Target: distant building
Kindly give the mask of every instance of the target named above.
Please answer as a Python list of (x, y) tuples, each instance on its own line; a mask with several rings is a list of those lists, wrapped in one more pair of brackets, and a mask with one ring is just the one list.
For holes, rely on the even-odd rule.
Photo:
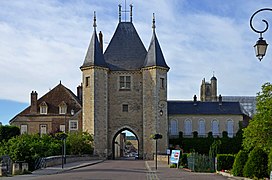
[(256, 97), (254, 96), (222, 96), (223, 101), (234, 102), (239, 102), (243, 107), (249, 116), (252, 117), (256, 112)]

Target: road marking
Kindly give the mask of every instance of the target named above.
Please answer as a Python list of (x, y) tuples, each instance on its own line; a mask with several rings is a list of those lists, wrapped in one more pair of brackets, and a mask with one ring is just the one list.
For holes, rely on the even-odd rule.
[(147, 162), (148, 161), (145, 161), (145, 165), (148, 171), (146, 175), (147, 176), (147, 180), (159, 180), (158, 175), (157, 177), (156, 171), (152, 171), (150, 167)]

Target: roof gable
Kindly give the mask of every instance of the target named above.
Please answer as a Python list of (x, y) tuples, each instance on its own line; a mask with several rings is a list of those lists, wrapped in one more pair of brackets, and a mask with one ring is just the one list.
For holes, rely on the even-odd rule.
[[(60, 83), (58, 85), (43, 96), (37, 100), (37, 110), (38, 114), (36, 115), (39, 115), (39, 111), (40, 105), (47, 105), (48, 109), (47, 115), (50, 115), (59, 114), (59, 105), (63, 103), (65, 103), (67, 106), (67, 112), (70, 113), (72, 109), (73, 109), (75, 113), (81, 110), (81, 105), (79, 100), (75, 94), (70, 90), (64, 86)], [(10, 122), (14, 120), (17, 116), (26, 115), (32, 115), (31, 111), (30, 113), (30, 107), (32, 106), (28, 106), (28, 107), (14, 117)]]
[(104, 54), (105, 60), (110, 70), (136, 70), (141, 69), (144, 63), (145, 57), (147, 52), (134, 26), (131, 22), (119, 22), (119, 23), (115, 32)]

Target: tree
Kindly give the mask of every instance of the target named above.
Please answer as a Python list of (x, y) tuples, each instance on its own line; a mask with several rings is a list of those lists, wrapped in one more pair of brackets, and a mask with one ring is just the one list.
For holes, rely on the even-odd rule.
[(250, 122), (247, 128), (244, 129), (244, 134), (243, 147), (247, 150), (251, 150), (255, 147), (259, 147), (265, 151), (267, 153), (269, 153), (269, 151), (272, 146), (272, 140), (271, 136), (272, 132), (272, 84), (268, 83), (265, 83), (262, 87), (262, 92), (257, 93), (257, 102), (256, 106), (257, 108), (257, 112), (254, 116), (252, 120)]
[(20, 135), (20, 129), (16, 126), (12, 126), (8, 125), (2, 126), (1, 124), (0, 129), (0, 142), (4, 140), (7, 141), (13, 137), (16, 136)]

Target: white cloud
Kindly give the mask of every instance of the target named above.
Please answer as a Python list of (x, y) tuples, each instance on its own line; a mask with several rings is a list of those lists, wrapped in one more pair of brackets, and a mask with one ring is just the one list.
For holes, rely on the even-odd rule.
[[(217, 1), (211, 0), (203, 0), (201, 4), (196, 0), (183, 0), (163, 1), (152, 0), (133, 2), (133, 22), (147, 49), (150, 42), (152, 31), (152, 12), (156, 17), (156, 32), (163, 50), (166, 61), (171, 68), (168, 77), (168, 98), (173, 99), (191, 99), (194, 94), (199, 95), (200, 82), (203, 78), (210, 79), (214, 71), (218, 81), (218, 93), (225, 95), (254, 95), (259, 91), (262, 84), (272, 79), (271, 74), (272, 66), (271, 49), (268, 49), (268, 54), (260, 64), (254, 56), (253, 45), (259, 36), (249, 29), (249, 18), (254, 11), (269, 4), (252, 0), (245, 0), (228, 2), (221, 0)], [(97, 1), (61, 1), (53, 0), (47, 1), (16, 0), (12, 1), (1, 1), (0, 22), (0, 77), (1, 88), (0, 99), (7, 99), (29, 102), (29, 94), (32, 90), (36, 90), (42, 95), (62, 80), (63, 84), (74, 91), (81, 81), (81, 73), (79, 68), (83, 61), (93, 29), (92, 25), (93, 11), (97, 13), (97, 30), (103, 32), (105, 49), (114, 32), (118, 22), (118, 3), (122, 3), (124, 9), (124, 1), (114, 2), (109, 0)], [(265, 36), (268, 43), (272, 41), (270, 29)]]

